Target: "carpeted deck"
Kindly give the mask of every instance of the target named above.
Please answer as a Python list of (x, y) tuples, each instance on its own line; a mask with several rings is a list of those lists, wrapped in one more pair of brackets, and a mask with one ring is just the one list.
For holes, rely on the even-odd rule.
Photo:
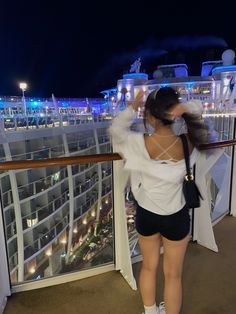
[[(143, 309), (139, 292), (131, 289), (118, 272), (111, 272), (101, 275), (69, 283), (27, 292), (18, 293), (11, 296), (6, 307), (5, 314), (141, 314)], [(214, 227), (216, 239), (219, 249), (219, 253), (215, 253), (194, 243), (190, 243), (185, 261), (184, 276), (183, 280), (184, 288), (184, 296), (182, 314), (236, 314), (236, 218), (227, 216), (219, 223)], [(163, 276), (160, 270), (157, 281), (159, 288), (157, 292), (157, 301), (161, 301), (163, 287), (162, 282)], [(137, 279), (140, 268), (140, 263), (134, 265), (134, 272)]]

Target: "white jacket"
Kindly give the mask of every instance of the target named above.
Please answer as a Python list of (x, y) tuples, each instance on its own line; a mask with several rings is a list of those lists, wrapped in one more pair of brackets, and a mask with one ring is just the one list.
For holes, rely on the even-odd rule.
[[(176, 162), (165, 160), (155, 160), (151, 159), (146, 149), (144, 139), (144, 134), (139, 132), (134, 132), (129, 129), (135, 116), (133, 109), (129, 106), (115, 117), (109, 130), (112, 137), (113, 148), (114, 152), (117, 152), (122, 155), (125, 160), (124, 168), (130, 171), (131, 177), (131, 188), (135, 198), (140, 206), (152, 212), (162, 215), (170, 215), (180, 210), (185, 204), (184, 197), (182, 191), (182, 186), (183, 178), (186, 173), (185, 163), (185, 159)], [(190, 157), (190, 165), (193, 166), (200, 152), (195, 147)]]

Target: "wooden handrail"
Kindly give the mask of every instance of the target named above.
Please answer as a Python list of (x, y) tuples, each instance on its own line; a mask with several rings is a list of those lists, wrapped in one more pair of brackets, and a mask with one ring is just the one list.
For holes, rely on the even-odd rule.
[(29, 160), (13, 161), (9, 161), (0, 163), (0, 170), (8, 170), (25, 169), (36, 168), (54, 166), (62, 166), (78, 164), (87, 163), (94, 163), (108, 161), (120, 160), (123, 158), (117, 153), (109, 153), (105, 154), (101, 154), (87, 155), (82, 156), (64, 157), (53, 158), (37, 160)]
[(226, 141), (214, 142), (200, 145), (199, 150), (204, 150), (218, 148), (223, 148), (231, 146), (236, 145), (236, 140), (228, 140)]
[[(51, 159), (32, 160), (10, 161), (0, 163), (0, 170), (5, 170), (27, 169), (44, 167), (57, 166), (62, 166), (78, 164), (87, 163), (93, 163), (109, 161), (121, 160), (123, 158), (117, 153), (109, 153), (105, 154), (98, 154), (79, 156), (67, 157), (49, 158)], [(209, 149), (222, 148), (230, 146), (236, 145), (236, 140), (229, 140), (227, 141), (223, 141), (205, 144), (200, 146), (199, 150), (205, 150)]]

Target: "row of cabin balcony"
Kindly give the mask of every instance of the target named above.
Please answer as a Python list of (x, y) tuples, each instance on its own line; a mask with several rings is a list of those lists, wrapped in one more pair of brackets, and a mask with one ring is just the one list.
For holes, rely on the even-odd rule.
[[(33, 243), (27, 244), (25, 242), (25, 249), (28, 253), (25, 255), (25, 259), (29, 258), (30, 257), (29, 252), (33, 254), (38, 253), (36, 252), (40, 250), (51, 241), (54, 237), (50, 237), (50, 235), (55, 234), (53, 231), (55, 227), (56, 228), (57, 232), (60, 227), (61, 220), (65, 218), (61, 218), (59, 223), (55, 219), (54, 222), (55, 225), (51, 225), (50, 230), (49, 230), (43, 226), (40, 229), (41, 231), (34, 232), (33, 235), (34, 236), (33, 245), (31, 244)], [(76, 212), (80, 214), (75, 215), (74, 219), (74, 223), (93, 207), (96, 205), (97, 199), (98, 198), (94, 199), (90, 199), (88, 202), (81, 205), (80, 208), (77, 208)], [(68, 210), (64, 215), (64, 217), (67, 217), (66, 220), (68, 223)], [(64, 205), (68, 205), (68, 201), (67, 204), (63, 204), (62, 208), (66, 206)], [(11, 259), (15, 257), (11, 256)], [(34, 245), (36, 242), (37, 246), (35, 245)]]
[[(46, 218), (48, 219), (50, 215), (56, 213), (63, 208), (68, 204), (69, 197), (68, 196), (68, 191), (66, 191), (63, 195), (52, 201), (47, 205), (43, 207), (41, 207), (38, 205), (36, 206), (36, 210), (29, 214), (23, 216), (22, 219), (23, 230), (25, 230), (31, 228), (35, 225), (40, 223), (41, 222)], [(14, 220), (13, 218), (13, 220), (10, 224), (6, 224), (6, 230), (7, 240), (8, 240), (13, 237), (16, 233), (16, 224)]]
[[(12, 160), (23, 160), (40, 159), (51, 158), (65, 155), (64, 144), (60, 143), (52, 145), (53, 143), (62, 141), (62, 139), (59, 135), (57, 138), (53, 137), (53, 141), (49, 141), (48, 145), (46, 145), (45, 141), (41, 138), (30, 140), (9, 143), (11, 154)], [(86, 139), (82, 138), (77, 138), (77, 140), (73, 140), (71, 134), (68, 135), (68, 147), (70, 153), (78, 152), (82, 153), (87, 151), (90, 147), (92, 148), (96, 148), (95, 140), (93, 136), (88, 137), (86, 133), (82, 134), (83, 132), (80, 134), (86, 136)], [(103, 134), (98, 136), (98, 141), (100, 145), (110, 142), (110, 138), (107, 134)], [(7, 160), (6, 159), (2, 146), (0, 146), (1, 161), (3, 162)], [(43, 147), (40, 149), (36, 149), (32, 150), (32, 148), (37, 148), (41, 146)]]
[[(52, 201), (47, 205), (43, 207), (37, 205), (36, 210), (22, 217), (23, 227), (24, 231), (26, 229), (32, 228), (34, 225), (39, 224), (45, 219), (48, 219), (50, 215), (51, 215), (62, 209), (67, 203), (69, 199), (68, 189), (63, 195)], [(86, 199), (85, 203), (80, 206), (81, 211), (76, 213), (76, 218), (82, 215), (86, 210), (88, 204), (94, 203), (97, 199), (98, 194), (97, 190), (88, 191), (88, 195), (86, 195)], [(16, 234), (16, 226), (14, 216), (14, 211), (11, 215), (11, 222), (6, 223), (7, 239), (9, 239)], [(110, 191), (110, 182), (108, 182), (108, 186), (105, 184), (103, 184), (103, 195), (109, 191)], [(79, 204), (75, 203), (76, 209)], [(75, 192), (75, 202), (77, 197)], [(108, 177), (103, 177), (106, 178)]]
[[(57, 222), (55, 226), (51, 226), (49, 230), (45, 228), (40, 232), (38, 232), (39, 238), (33, 241), (34, 242), (27, 245), (25, 242), (25, 262), (31, 257), (37, 253), (37, 256), (43, 250), (47, 247), (50, 242), (54, 241), (56, 237), (60, 236), (61, 232), (65, 230), (66, 225), (68, 222), (68, 216), (67, 215), (58, 222)], [(95, 211), (94, 209), (96, 205), (97, 200), (92, 200), (90, 199), (87, 203), (82, 205), (80, 210), (81, 216), (78, 218), (83, 218), (84, 213), (89, 212), (92, 208), (92, 211), (89, 216), (86, 217), (86, 219), (80, 220), (79, 223), (76, 223), (77, 220), (75, 216), (74, 222), (77, 226), (73, 229), (76, 230), (73, 235), (78, 237), (81, 233), (81, 229), (85, 228), (85, 226), (89, 227), (93, 223), (95, 219)], [(12, 271), (17, 265), (17, 253), (14, 253), (9, 259), (10, 267)], [(100, 210), (103, 209), (103, 211), (110, 210), (111, 208), (111, 197), (110, 199), (106, 197), (106, 199), (103, 204)], [(109, 187), (107, 187), (103, 190), (103, 194), (106, 195), (111, 191)], [(86, 223), (83, 221), (86, 220)]]
[[(68, 168), (64, 168), (44, 178), (39, 178), (41, 179), (29, 183), (25, 185), (19, 185), (18, 187), (19, 197), (20, 201), (42, 192), (54, 186), (59, 183), (63, 180), (68, 178), (67, 169)], [(85, 164), (79, 165), (74, 167), (72, 171), (73, 177), (82, 176), (86, 171), (93, 170), (91, 169), (97, 165), (95, 164)], [(3, 203), (3, 207), (7, 207), (13, 203), (12, 191), (8, 190), (2, 194)], [(82, 190), (78, 193), (84, 192), (87, 188), (87, 180), (92, 179), (96, 171), (91, 174), (87, 173), (87, 178), (82, 179), (86, 181), (84, 183), (77, 181), (74, 183), (77, 185), (77, 189)], [(103, 177), (111, 174), (111, 167), (107, 168), (103, 166), (102, 171), (102, 175)], [(29, 175), (32, 177), (32, 174)]]
[(70, 126), (77, 126), (83, 124), (87, 124), (105, 122), (109, 121), (113, 117), (109, 115), (70, 115), (48, 116), (41, 117), (37, 116), (23, 116), (23, 117), (11, 115), (3, 118), (0, 122), (2, 122), (3, 126), (6, 131), (17, 131), (22, 129), (25, 130), (35, 129), (42, 128), (50, 128)]
[[(64, 145), (60, 144), (52, 147), (45, 147), (39, 150), (31, 152), (26, 152), (22, 154), (12, 154), (12, 160), (26, 160), (43, 159), (52, 158), (65, 155)], [(93, 137), (84, 140), (80, 140), (73, 142), (69, 142), (68, 144), (69, 152), (71, 153), (78, 152), (82, 153), (86, 151), (88, 149), (96, 148), (96, 146), (95, 141)], [(102, 136), (98, 136), (98, 140), (99, 144), (103, 144), (110, 143), (110, 137), (107, 135), (100, 135)], [(6, 161), (5, 158), (2, 158), (2, 161)]]
[[(85, 229), (85, 233), (87, 234), (91, 228), (90, 228), (93, 224), (94, 223), (96, 214), (95, 215), (94, 205), (94, 203), (92, 207), (91, 201), (88, 205), (87, 203), (87, 209), (89, 206), (93, 208), (90, 214), (91, 215), (87, 215), (86, 219), (80, 220), (75, 223), (74, 222), (72, 244), (73, 242), (77, 243), (78, 241), (78, 236), (80, 239), (83, 233), (84, 235), (83, 229)], [(39, 251), (34, 253), (28, 260), (25, 260), (25, 266), (28, 265), (25, 269), (25, 277), (31, 276), (29, 275), (31, 274), (27, 273), (29, 269), (30, 261), (33, 257), (35, 261), (35, 263), (40, 265), (43, 261), (45, 262), (49, 255), (48, 256), (48, 251), (50, 251), (50, 247), (47, 245), (43, 247)], [(106, 211), (110, 213), (111, 207), (111, 196), (107, 198), (107, 195), (104, 202), (104, 197), (102, 197), (102, 207), (100, 207), (100, 211), (101, 209), (103, 213), (102, 215), (106, 214)], [(11, 271), (11, 274), (14, 274), (14, 271), (17, 271), (17, 252), (16, 252), (9, 258), (9, 262)], [(55, 242), (56, 239), (57, 241), (58, 235), (51, 243), (51, 250), (57, 250), (61, 244), (62, 243)], [(45, 239), (47, 239), (46, 235), (44, 233)], [(64, 227), (63, 231), (67, 229), (65, 228)], [(83, 238), (86, 239), (86, 236)], [(33, 252), (32, 249), (31, 252)], [(86, 222), (83, 221), (85, 220)], [(107, 229), (106, 232), (108, 231)], [(49, 244), (50, 246), (50, 241)]]
[[(51, 243), (53, 242), (60, 237), (60, 235), (64, 232), (68, 225), (68, 214), (59, 220), (55, 225), (51, 226), (48, 229), (47, 227), (43, 228), (37, 233), (37, 237), (31, 241), (27, 243), (25, 239), (24, 242), (24, 260), (26, 263), (28, 259), (32, 258), (35, 254), (38, 255)], [(16, 267), (18, 263), (17, 258), (17, 252), (16, 243), (15, 245), (15, 249), (13, 254), (11, 254), (12, 248), (9, 252), (10, 270), (11, 271)]]
[[(37, 226), (52, 215), (56, 213), (67, 205), (69, 201), (69, 190), (66, 190), (61, 196), (55, 199), (45, 206), (42, 207), (36, 204), (36, 210), (22, 217), (23, 230), (31, 229), (35, 226)], [(91, 188), (94, 188), (98, 181), (98, 177), (96, 173), (92, 178), (88, 178), (85, 183), (80, 183), (74, 191), (74, 200), (76, 206), (76, 198), (86, 191), (90, 189), (90, 190), (86, 196), (86, 201), (76, 210), (77, 214), (75, 219), (82, 215), (86, 212), (87, 208), (93, 205), (97, 200), (98, 194), (97, 190), (91, 192)], [(8, 240), (12, 238), (16, 233), (16, 225), (14, 220), (10, 224), (6, 225), (7, 235)], [(102, 197), (111, 191), (111, 182), (106, 183), (108, 184), (103, 183), (102, 188)], [(102, 171), (103, 179), (110, 178), (111, 173), (111, 169), (107, 169)]]
[(56, 238), (58, 238), (65, 228), (67, 228), (68, 224), (69, 217), (67, 216), (62, 218), (62, 220), (58, 222), (55, 226), (52, 226), (49, 230), (46, 228), (42, 229), (42, 233), (38, 233), (38, 238), (34, 241), (28, 245), (25, 245), (24, 250), (24, 257), (25, 261), (35, 254), (37, 253), (37, 254)]
[[(24, 276), (26, 280), (33, 279), (32, 274), (45, 263), (47, 264), (48, 260), (54, 251), (58, 251), (65, 252), (66, 250), (67, 237), (65, 233), (66, 228), (65, 228), (45, 246), (40, 249), (41, 242), (36, 244), (35, 249), (36, 252), (27, 259), (25, 259), (24, 266)], [(87, 218), (86, 224), (82, 223), (76, 226), (76, 231), (77, 232), (73, 233), (72, 243), (76, 242), (77, 244), (79, 238), (83, 237), (82, 243), (80, 240), (80, 245), (86, 240), (88, 235), (91, 231), (91, 227), (95, 221), (95, 217), (91, 217)], [(14, 271), (17, 271), (17, 258), (16, 254), (10, 259), (11, 271), (11, 275), (13, 275)], [(32, 272), (32, 263), (34, 266), (34, 272)], [(46, 238), (47, 234), (43, 236)], [(15, 261), (14, 259), (15, 256)], [(51, 235), (52, 238), (52, 234)]]

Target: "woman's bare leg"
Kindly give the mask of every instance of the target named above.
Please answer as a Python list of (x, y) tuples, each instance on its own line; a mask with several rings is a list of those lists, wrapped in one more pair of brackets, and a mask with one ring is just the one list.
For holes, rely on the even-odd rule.
[(140, 290), (144, 306), (153, 306), (156, 302), (156, 282), (157, 278), (156, 277), (157, 269), (159, 261), (160, 253), (160, 249), (161, 237), (159, 233), (151, 236), (145, 236), (139, 235), (139, 243), (141, 251), (142, 257), (143, 257), (142, 266), (140, 274), (139, 281)]
[(179, 314), (181, 309), (182, 301), (182, 271), (184, 259), (188, 243), (190, 239), (189, 235), (182, 240), (176, 241), (172, 241), (167, 239), (163, 237), (164, 254), (163, 267), (164, 275), (165, 279), (164, 298), (166, 310), (166, 314)]

